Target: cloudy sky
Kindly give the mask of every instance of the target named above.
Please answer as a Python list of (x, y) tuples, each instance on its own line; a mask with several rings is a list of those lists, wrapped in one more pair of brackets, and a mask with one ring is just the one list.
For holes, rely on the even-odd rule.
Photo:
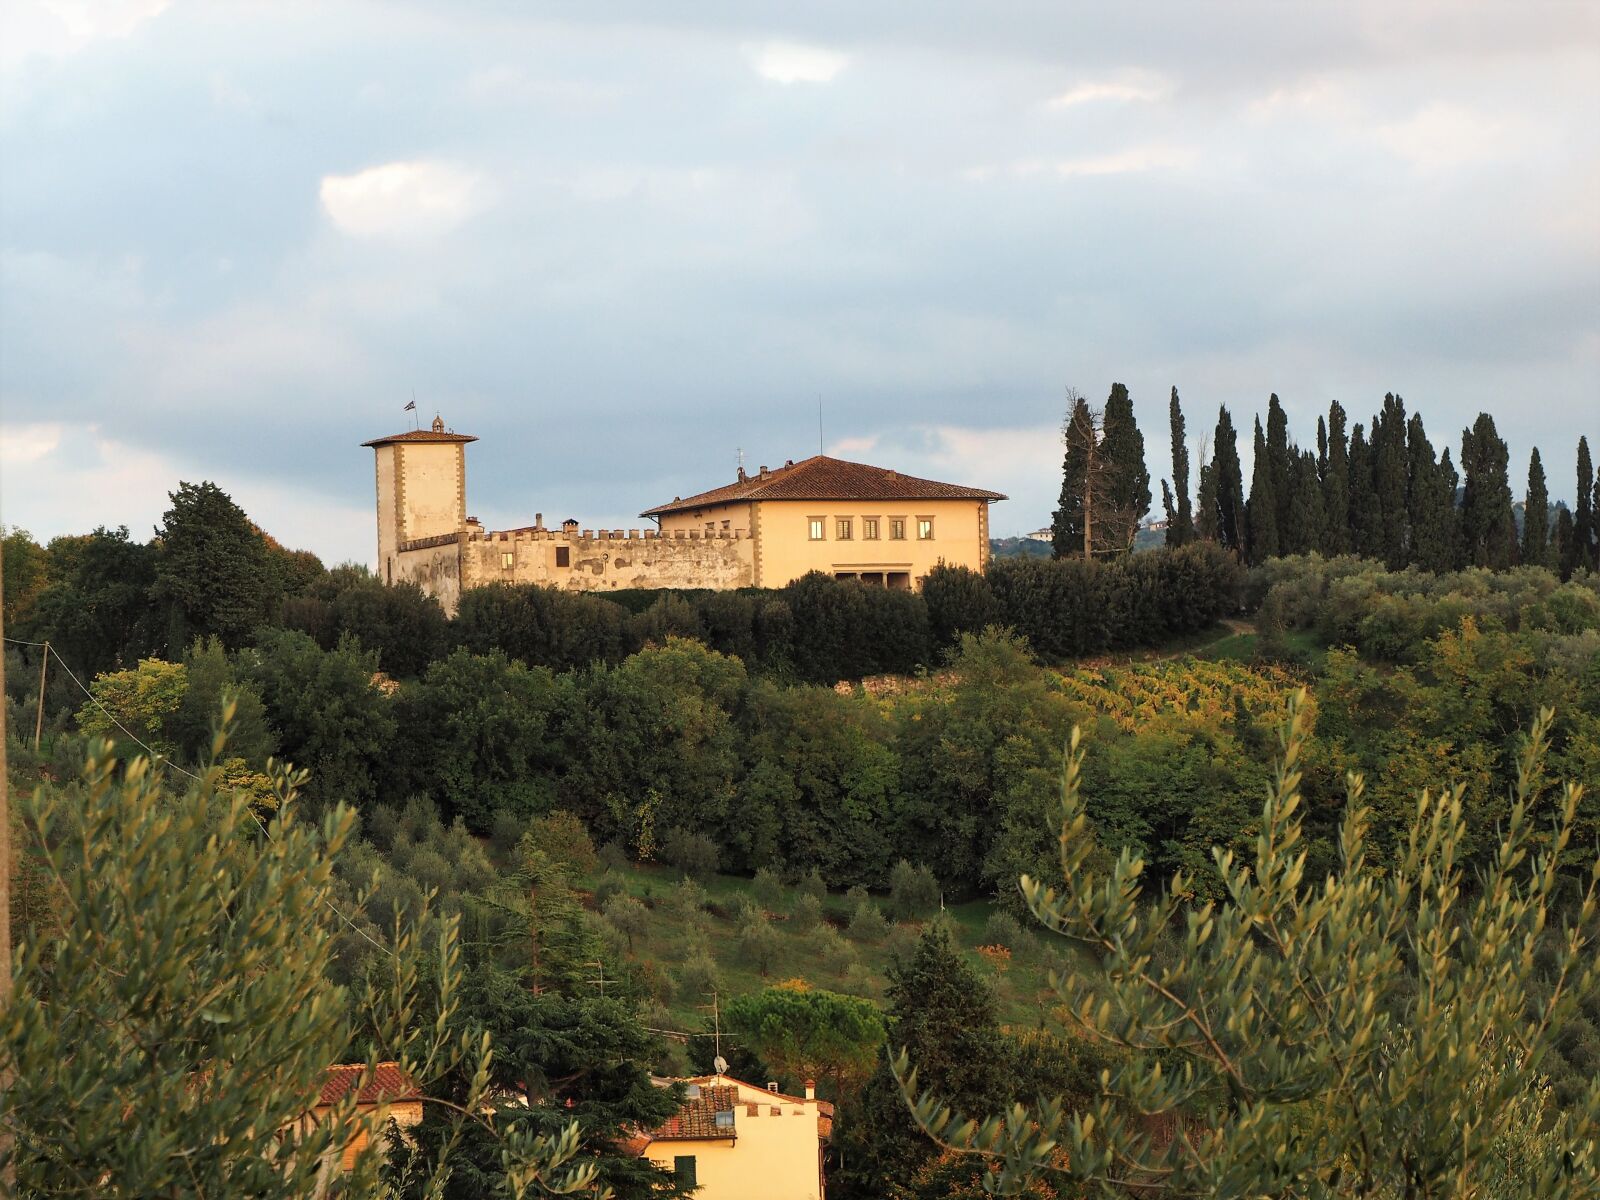
[(1334, 4), (958, 2), (668, 3), (8, 0), (0, 23), (0, 518), (43, 536), (122, 522), (146, 537), (178, 479), (214, 478), (280, 539), (336, 560), (373, 557), (372, 456), (359, 442), (407, 427), (406, 401), (484, 439), (469, 450), (469, 508), (491, 526), (526, 523), (533, 512), (620, 527), (645, 507), (731, 479), (741, 448), (750, 467), (816, 451), (818, 399), (829, 452), (1011, 494), (993, 513), (1002, 534), (1046, 524), (1057, 491), (1063, 389), (1102, 397), (1115, 379), (1131, 386), (1156, 477), (1167, 473), (1166, 390), (1179, 386), (1195, 433), (1226, 403), (1244, 423), (1277, 390), (1302, 440), (1334, 397), (1362, 419), (1393, 389), (1450, 443), (1481, 408), (1497, 414), (1519, 476), (1538, 443), (1558, 497), (1570, 497), (1575, 437), (1600, 434), (1600, 5), (1412, 0)]

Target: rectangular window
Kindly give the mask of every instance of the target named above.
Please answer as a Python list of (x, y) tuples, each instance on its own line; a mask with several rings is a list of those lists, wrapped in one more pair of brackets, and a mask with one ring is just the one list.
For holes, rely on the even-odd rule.
[(815, 541), (825, 539), (825, 518), (821, 517), (813, 517), (809, 519), (809, 539)]
[(890, 517), (889, 522), (889, 536), (891, 540), (904, 540), (906, 536), (906, 522), (904, 517)]
[(514, 552), (506, 551), (502, 553), (502, 565), (504, 569), (511, 569), (514, 565), (515, 557)]
[(875, 517), (865, 517), (863, 520), (863, 540), (879, 540), (879, 519)]
[(853, 536), (853, 522), (851, 518), (839, 518), (836, 522), (836, 537), (838, 541), (851, 540)]
[(559, 568), (566, 568), (570, 566), (570, 548), (566, 546), (558, 546), (556, 549), (556, 566)]
[(919, 517), (917, 520), (917, 530), (919, 540), (932, 540), (934, 537), (934, 522), (932, 517)]
[(690, 1187), (698, 1186), (696, 1163), (696, 1156), (674, 1156), (674, 1176), (678, 1182)]

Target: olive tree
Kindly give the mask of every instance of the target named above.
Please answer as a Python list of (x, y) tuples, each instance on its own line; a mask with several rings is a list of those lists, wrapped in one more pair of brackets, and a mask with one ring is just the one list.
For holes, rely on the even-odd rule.
[[(1045, 928), (1081, 946), (1083, 963), (1051, 981), (1077, 1034), (1122, 1048), (1093, 1103), (1072, 1112), (1060, 1097), (972, 1122), (928, 1094), (911, 1101), (917, 1123), (948, 1149), (995, 1160), (985, 1186), (1014, 1195), (1041, 1174), (1070, 1178), (1105, 1196), (1592, 1197), (1600, 1183), (1595, 1139), (1600, 1080), (1577, 1106), (1556, 1112), (1542, 1104), (1539, 1069), (1555, 1033), (1597, 986), (1596, 895), (1600, 859), (1562, 903), (1580, 784), (1547, 790), (1541, 775), (1553, 713), (1541, 712), (1524, 744), (1497, 848), (1468, 885), (1462, 785), (1422, 792), (1399, 860), (1383, 873), (1368, 865), (1362, 778), (1348, 776), (1339, 868), (1319, 883), (1306, 880), (1299, 785), (1309, 717), (1302, 691), (1291, 704), (1251, 863), (1213, 851), (1225, 893), (1220, 901), (1194, 904), (1185, 874), (1146, 904), (1141, 858), (1126, 850), (1103, 878), (1092, 867), (1095, 848), (1078, 782), (1085, 753), (1075, 730), (1064, 763), (1060, 835), (1061, 891), (1024, 876), (1020, 883), (1028, 906)], [(916, 1074), (902, 1050), (894, 1066), (908, 1097), (916, 1093)], [(1178, 953), (1161, 953), (1160, 942), (1181, 930)]]

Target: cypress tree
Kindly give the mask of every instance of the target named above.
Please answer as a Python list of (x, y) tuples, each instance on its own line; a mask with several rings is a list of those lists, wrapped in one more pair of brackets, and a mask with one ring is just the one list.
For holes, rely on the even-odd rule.
[(1351, 545), (1349, 495), (1349, 455), (1346, 434), (1346, 413), (1338, 402), (1330, 403), (1326, 436), (1326, 465), (1322, 472), (1324, 523), (1323, 550), (1329, 557), (1349, 552)]
[(1150, 478), (1145, 460), (1143, 436), (1137, 425), (1128, 389), (1122, 383), (1114, 383), (1105, 405), (1100, 452), (1106, 464), (1108, 475), (1106, 513), (1107, 545), (1117, 552), (1131, 550), (1140, 522), (1149, 512), (1151, 503)]
[(1580, 436), (1577, 451), (1577, 488), (1574, 515), (1574, 564), (1591, 570), (1596, 569), (1596, 549), (1597, 535), (1596, 522), (1595, 477), (1586, 436)]
[(1465, 558), (1468, 564), (1498, 570), (1508, 569), (1513, 564), (1517, 548), (1508, 477), (1508, 448), (1498, 435), (1492, 416), (1481, 412), (1472, 427), (1463, 431), (1462, 466), (1465, 478), (1462, 514), (1462, 531)]
[(1319, 482), (1316, 456), (1309, 450), (1297, 455), (1293, 462), (1288, 522), (1282, 533), (1282, 548), (1285, 553), (1299, 554), (1312, 552), (1320, 548), (1323, 522), (1321, 487)]
[(1068, 398), (1072, 405), (1063, 428), (1064, 451), (1062, 484), (1058, 508), (1053, 516), (1052, 537), (1054, 557), (1058, 559), (1083, 553), (1084, 501), (1084, 488), (1095, 443), (1095, 433), (1093, 419), (1086, 400), (1070, 391)]
[(1237, 436), (1229, 413), (1225, 406), (1220, 406), (1214, 441), (1213, 479), (1216, 495), (1218, 540), (1226, 548), (1242, 553), (1245, 516), (1242, 470), (1237, 447)]
[(1198, 539), (1210, 542), (1218, 542), (1219, 530), (1218, 500), (1215, 469), (1211, 463), (1202, 463), (1199, 469), (1195, 518), (1195, 532)]
[[(1294, 471), (1293, 456), (1287, 435), (1287, 417), (1275, 392), (1269, 398), (1266, 439), (1272, 491), (1276, 504), (1276, 524), (1281, 543), (1283, 535), (1289, 524), (1289, 510), (1291, 499), (1291, 483)], [(1284, 552), (1288, 552), (1287, 546), (1279, 546)]]
[(1407, 546), (1407, 562), (1434, 571), (1448, 571), (1454, 566), (1453, 510), (1454, 506), (1453, 467), (1447, 481), (1423, 428), (1420, 414), (1413, 414), (1408, 422), (1406, 500), (1408, 533)]
[(1350, 547), (1353, 552), (1364, 557), (1378, 557), (1381, 553), (1381, 519), (1373, 484), (1372, 453), (1366, 440), (1363, 424), (1357, 423), (1353, 428), (1350, 441), (1348, 466)]
[(1575, 543), (1574, 522), (1571, 510), (1563, 503), (1557, 506), (1557, 514), (1552, 549), (1554, 562), (1562, 580), (1570, 578), (1575, 564)]
[(1274, 488), (1271, 453), (1258, 416), (1254, 428), (1254, 456), (1251, 485), (1247, 508), (1247, 560), (1254, 566), (1280, 554), (1277, 517), (1278, 503)]
[(1316, 463), (1319, 482), (1325, 482), (1328, 468), (1328, 436), (1325, 418), (1319, 414), (1317, 421), (1317, 452)]
[(1189, 479), (1189, 458), (1185, 433), (1185, 421), (1182, 413), (1178, 391), (1175, 386), (1170, 390), (1169, 415), (1173, 471), (1172, 478), (1173, 490), (1176, 494), (1175, 510), (1169, 517), (1167, 545), (1180, 546), (1194, 540), (1195, 532), (1191, 509)]
[(1461, 513), (1458, 501), (1460, 477), (1452, 461), (1450, 448), (1446, 447), (1441, 454), (1436, 480), (1436, 484), (1441, 500), (1439, 511), (1445, 532), (1441, 539), (1433, 561), (1440, 563), (1439, 570), (1455, 570), (1463, 567), (1465, 552), (1462, 533)]
[(1539, 450), (1535, 446), (1531, 452), (1524, 509), (1521, 559), (1526, 566), (1550, 566), (1548, 539), (1548, 490)]
[(1408, 467), (1406, 418), (1403, 401), (1391, 392), (1385, 396), (1381, 412), (1374, 420), (1371, 452), (1373, 463), (1373, 487), (1376, 494), (1378, 514), (1378, 552), (1390, 569), (1399, 569), (1408, 561)]

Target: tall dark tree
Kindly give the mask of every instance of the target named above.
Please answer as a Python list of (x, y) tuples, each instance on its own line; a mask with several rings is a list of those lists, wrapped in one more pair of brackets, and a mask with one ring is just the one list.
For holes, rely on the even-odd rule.
[(1373, 488), (1377, 500), (1378, 522), (1376, 554), (1393, 570), (1404, 566), (1408, 557), (1408, 468), (1406, 414), (1402, 400), (1392, 393), (1385, 395), (1382, 410), (1374, 420), (1371, 445)]
[(1149, 512), (1151, 503), (1150, 476), (1145, 462), (1144, 441), (1135, 418), (1131, 398), (1125, 384), (1114, 383), (1104, 408), (1103, 433), (1100, 450), (1108, 469), (1104, 526), (1107, 550), (1123, 553), (1131, 549), (1140, 523)]
[(1274, 471), (1270, 449), (1258, 416), (1255, 421), (1253, 466), (1250, 493), (1247, 505), (1247, 524), (1246, 547), (1247, 560), (1252, 564), (1258, 564), (1280, 554), (1278, 527), (1278, 504), (1273, 477)]
[(943, 923), (930, 924), (910, 957), (889, 967), (889, 1034), (877, 1069), (858, 1099), (842, 1109), (835, 1139), (840, 1168), (829, 1178), (830, 1192), (848, 1200), (884, 1197), (937, 1155), (937, 1148), (915, 1126), (889, 1067), (889, 1056), (906, 1046), (918, 1066), (919, 1078), (938, 1088), (943, 1099), (978, 1118), (998, 1111), (1013, 1098), (1007, 1095), (1008, 1044), (1000, 1031), (991, 990), (958, 953)]
[(1571, 511), (1566, 505), (1560, 504), (1557, 508), (1557, 514), (1552, 542), (1552, 558), (1562, 580), (1570, 578), (1576, 562), (1576, 549), (1574, 523)]
[(149, 597), (155, 580), (157, 550), (152, 544), (133, 542), (125, 526), (112, 531), (102, 527), (87, 535), (56, 537), (49, 542), (50, 582), (39, 594), (22, 636), (48, 642), (84, 680), (103, 672), (134, 666), (140, 658), (156, 653), (166, 632), (159, 611)]
[(1358, 423), (1353, 427), (1350, 440), (1348, 469), (1350, 548), (1354, 553), (1367, 557), (1377, 557), (1381, 552), (1381, 518), (1373, 482), (1372, 454), (1362, 424)]
[(1290, 500), (1287, 512), (1287, 523), (1281, 533), (1282, 551), (1289, 554), (1304, 554), (1320, 549), (1323, 521), (1322, 496), (1315, 455), (1308, 450), (1297, 455), (1293, 461)]
[(1577, 451), (1577, 487), (1573, 517), (1574, 521), (1574, 540), (1573, 547), (1575, 565), (1594, 570), (1597, 566), (1597, 544), (1600, 540), (1600, 529), (1597, 529), (1595, 492), (1596, 480), (1586, 436), (1580, 436)]
[(1525, 494), (1521, 556), (1523, 564), (1533, 566), (1550, 566), (1548, 538), (1548, 490), (1539, 450), (1534, 446), (1530, 456), (1527, 489)]
[(169, 608), (168, 651), (176, 657), (193, 637), (217, 636), (229, 647), (240, 645), (255, 628), (267, 619), (275, 602), (279, 573), (269, 561), (266, 541), (239, 506), (215, 484), (208, 481), (197, 484), (182, 482), (170, 496), (172, 504), (157, 532), (158, 553), (152, 597)]
[(1236, 431), (1226, 406), (1220, 406), (1214, 439), (1213, 480), (1216, 496), (1218, 540), (1226, 548), (1244, 553), (1245, 504), (1241, 464), (1238, 452)]
[(1194, 540), (1195, 532), (1191, 506), (1189, 473), (1190, 461), (1186, 438), (1184, 417), (1181, 409), (1178, 391), (1175, 385), (1170, 391), (1169, 414), (1172, 460), (1172, 489), (1175, 494), (1174, 513), (1170, 519), (1166, 542), (1169, 546), (1179, 546)]
[(1407, 464), (1406, 499), (1408, 534), (1407, 561), (1433, 571), (1446, 571), (1453, 568), (1455, 559), (1454, 472), (1452, 468), (1447, 479), (1424, 430), (1420, 414), (1413, 414), (1409, 420), (1406, 438)]
[(1481, 412), (1472, 427), (1463, 431), (1461, 463), (1465, 479), (1462, 512), (1463, 549), (1467, 564), (1498, 570), (1508, 569), (1514, 563), (1517, 547), (1508, 472), (1508, 448), (1498, 434), (1492, 416)]
[(1198, 540), (1214, 542), (1219, 541), (1219, 516), (1215, 466), (1211, 463), (1202, 463), (1199, 468), (1195, 515), (1195, 534)]
[(1330, 403), (1326, 436), (1326, 467), (1322, 470), (1324, 521), (1323, 552), (1330, 556), (1346, 553), (1351, 549), (1350, 474), (1345, 411), (1336, 400)]
[[(1272, 492), (1276, 505), (1275, 522), (1281, 544), (1284, 531), (1288, 528), (1293, 474), (1293, 453), (1288, 436), (1286, 414), (1275, 392), (1269, 398), (1266, 432), (1266, 444), (1270, 473)], [(1287, 547), (1280, 547), (1284, 552), (1288, 552)]]
[(1098, 446), (1098, 435), (1094, 417), (1086, 400), (1073, 389), (1068, 390), (1069, 411), (1063, 426), (1064, 453), (1061, 491), (1052, 524), (1052, 540), (1054, 555), (1057, 559), (1084, 554), (1085, 490)]
[(1441, 496), (1448, 498), (1448, 504), (1442, 508), (1445, 518), (1445, 534), (1435, 557), (1429, 560), (1443, 564), (1438, 570), (1455, 570), (1464, 565), (1465, 548), (1463, 540), (1461, 507), (1458, 502), (1461, 479), (1453, 463), (1450, 449), (1446, 446), (1440, 457), (1436, 485)]

